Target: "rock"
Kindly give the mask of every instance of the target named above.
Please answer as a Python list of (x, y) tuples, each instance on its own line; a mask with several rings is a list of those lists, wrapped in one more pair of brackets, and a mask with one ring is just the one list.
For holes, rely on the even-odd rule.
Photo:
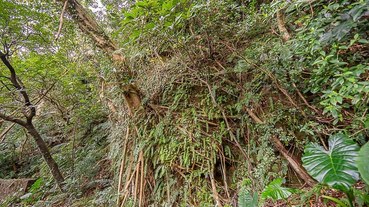
[(0, 200), (2, 200), (6, 197), (10, 195), (12, 195), (17, 192), (20, 192), (21, 194), (25, 194), (30, 186), (35, 182), (35, 179), (0, 179)]
[(27, 193), (20, 197), (21, 200), (28, 199), (31, 195), (32, 197), (32, 193)]

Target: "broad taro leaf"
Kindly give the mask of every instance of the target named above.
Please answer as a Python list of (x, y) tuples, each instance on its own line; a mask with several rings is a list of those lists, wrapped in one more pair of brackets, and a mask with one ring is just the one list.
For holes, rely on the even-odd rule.
[(369, 185), (369, 142), (368, 142), (360, 149), (359, 156), (357, 161), (358, 169), (360, 173), (363, 180)]
[(321, 183), (326, 184), (336, 189), (341, 190), (344, 192), (348, 192), (353, 184), (359, 179), (359, 175), (357, 167), (356, 162), (358, 155), (359, 147), (353, 140), (349, 139), (346, 135), (342, 134), (335, 134), (330, 137), (328, 141), (329, 147), (328, 151), (321, 146), (315, 143), (308, 144), (305, 148), (304, 155), (302, 158), (303, 166), (312, 177)]
[(272, 198), (275, 202), (275, 200), (284, 199), (288, 198), (295, 190), (290, 188), (282, 187), (283, 180), (281, 179), (283, 178), (278, 178), (274, 180), (269, 184), (268, 184), (262, 193), (262, 197), (263, 199)]

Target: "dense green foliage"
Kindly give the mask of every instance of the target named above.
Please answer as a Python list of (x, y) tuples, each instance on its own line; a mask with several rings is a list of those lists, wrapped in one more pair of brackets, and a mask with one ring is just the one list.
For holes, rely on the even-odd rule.
[[(368, 100), (369, 85), (366, 79), (366, 74), (368, 69), (367, 54), (364, 48), (367, 48), (369, 43), (367, 33), (368, 27), (367, 18), (362, 18), (365, 14), (369, 5), (369, 1), (360, 1), (350, 4), (349, 0), (338, 3), (331, 3), (327, 5), (316, 5), (324, 7), (319, 12), (316, 18), (303, 22), (306, 26), (301, 28), (297, 34), (296, 43), (294, 45), (297, 56), (297, 60), (303, 61), (302, 70), (308, 65), (313, 68), (308, 69), (312, 72), (308, 80), (308, 87), (304, 90), (321, 94), (320, 104), (324, 107), (324, 113), (328, 113), (336, 119), (335, 124), (338, 120), (343, 121), (344, 117), (342, 112), (346, 110), (353, 111), (358, 114), (362, 114)], [(366, 118), (359, 120), (363, 122), (367, 122)], [(357, 119), (360, 117), (352, 117)]]
[[(117, 47), (115, 53), (124, 56), (124, 62), (117, 64), (108, 58), (114, 55), (101, 52), (78, 23), (66, 8), (62, 24), (59, 17), (63, 6), (63, 2), (0, 0), (0, 42), (8, 49), (10, 61), (37, 108), (35, 124), (51, 151), (65, 178), (65, 192), (58, 191), (47, 167), (40, 154), (24, 129), (16, 125), (0, 140), (0, 178), (17, 178), (32, 177), (38, 179), (29, 190), (31, 196), (22, 200), (17, 193), (0, 203), (5, 206), (12, 203), (40, 206), (55, 205), (76, 206), (276, 206), (302, 205), (309, 202), (318, 205), (333, 202), (346, 206), (345, 196), (329, 188), (342, 190), (359, 206), (368, 205), (368, 160), (369, 94), (369, 0), (349, 1), (285, 1), (227, 0), (201, 1), (186, 0), (92, 1), (79, 1), (99, 23), (104, 32), (115, 40)], [(23, 104), (16, 89), (10, 87), (9, 73), (4, 65), (0, 63), (0, 112), (21, 118)], [(138, 88), (141, 104), (141, 109), (133, 113), (128, 108), (125, 87), (131, 84)], [(303, 164), (304, 168), (319, 184), (312, 186), (303, 185), (307, 180), (298, 172), (289, 158)], [(0, 122), (0, 135), (12, 124)], [(291, 36), (283, 41), (283, 26)], [(62, 28), (59, 39), (55, 39), (59, 24)], [(126, 75), (126, 69), (130, 69), (133, 74)], [(273, 139), (281, 141), (281, 147)]]

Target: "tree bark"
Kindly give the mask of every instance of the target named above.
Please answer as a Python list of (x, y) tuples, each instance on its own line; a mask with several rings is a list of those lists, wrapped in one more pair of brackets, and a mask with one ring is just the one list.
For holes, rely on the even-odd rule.
[(282, 40), (285, 42), (289, 40), (291, 36), (290, 35), (286, 27), (285, 26), (284, 16), (282, 11), (277, 11), (277, 22), (278, 28), (282, 36)]
[[(68, 3), (67, 10), (69, 14), (78, 25), (82, 32), (89, 36), (94, 42), (97, 47), (104, 51), (107, 56), (112, 59), (113, 63), (122, 70), (126, 76), (132, 77), (133, 75), (132, 71), (127, 67), (124, 66), (126, 60), (124, 56), (115, 52), (118, 48), (117, 44), (108, 37), (100, 26), (97, 22), (81, 4), (76, 0), (59, 0), (61, 2), (65, 3), (65, 1)], [(140, 93), (137, 87), (132, 84), (127, 84), (120, 87), (123, 91), (124, 99), (130, 115), (132, 115), (136, 112), (141, 108), (141, 102)]]
[[(67, 1), (67, 9), (68, 13), (72, 16), (73, 20), (78, 24), (79, 28), (93, 40), (97, 47), (101, 49), (110, 56), (113, 57), (113, 54), (118, 48), (114, 42), (107, 36), (97, 22), (80, 3), (76, 0), (58, 0), (64, 3)], [(123, 61), (121, 55), (117, 54), (116, 60)]]
[(61, 191), (63, 191), (63, 185), (64, 179), (61, 173), (57, 164), (51, 155), (46, 144), (34, 126), (31, 120), (29, 120), (26, 122), (22, 120), (8, 116), (2, 113), (0, 113), (0, 118), (6, 121), (12, 122), (20, 125), (26, 129), (28, 133), (32, 136), (36, 143), (49, 168), (52, 174), (52, 175)]
[(272, 136), (271, 140), (273, 143), (275, 147), (282, 155), (287, 160), (290, 165), (295, 171), (299, 177), (303, 180), (310, 186), (314, 186), (317, 182), (313, 179), (310, 176), (304, 169), (299, 162), (297, 162), (295, 158), (292, 157), (285, 148), (284, 146), (276, 136)]
[(63, 186), (64, 178), (61, 173), (56, 162), (55, 161), (52, 157), (48, 148), (46, 144), (32, 123), (28, 124), (24, 127), (26, 128), (28, 133), (33, 137), (37, 145), (51, 172), (57, 184), (62, 191), (63, 191)]

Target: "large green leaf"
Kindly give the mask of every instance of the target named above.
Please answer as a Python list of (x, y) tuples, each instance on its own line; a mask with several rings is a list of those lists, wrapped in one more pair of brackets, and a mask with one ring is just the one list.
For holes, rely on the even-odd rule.
[(369, 142), (368, 142), (360, 149), (359, 156), (357, 161), (358, 169), (360, 173), (363, 180), (369, 185)]
[(313, 178), (320, 182), (328, 185), (336, 189), (341, 190), (348, 193), (352, 185), (359, 179), (359, 175), (358, 170), (356, 165), (356, 161), (358, 156), (359, 147), (353, 140), (349, 139), (346, 135), (342, 134), (337, 134), (331, 136), (328, 141), (329, 147), (327, 151), (321, 146), (315, 143), (311, 143), (306, 146), (303, 158), (302, 157), (303, 166)]
[(282, 186), (283, 181), (282, 178), (278, 178), (269, 183), (266, 187), (262, 193), (262, 198), (265, 199), (270, 198), (274, 200), (285, 199), (289, 197), (294, 191), (294, 189), (283, 187)]

